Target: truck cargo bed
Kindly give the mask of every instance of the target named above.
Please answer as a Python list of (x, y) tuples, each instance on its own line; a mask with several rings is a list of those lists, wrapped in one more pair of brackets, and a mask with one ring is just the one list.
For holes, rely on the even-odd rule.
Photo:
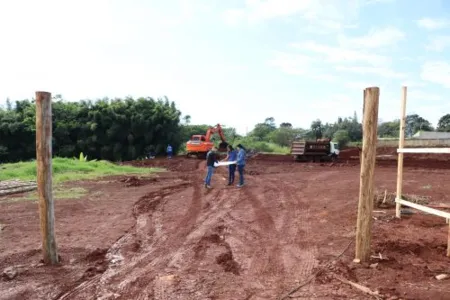
[(326, 141), (294, 141), (291, 145), (291, 155), (297, 156), (300, 155), (328, 155), (330, 151), (330, 143)]

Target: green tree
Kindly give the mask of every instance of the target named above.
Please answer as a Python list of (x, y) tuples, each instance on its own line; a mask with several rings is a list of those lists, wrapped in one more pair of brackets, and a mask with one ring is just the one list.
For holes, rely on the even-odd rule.
[(446, 114), (440, 118), (438, 123), (437, 130), (443, 132), (450, 132), (450, 114)]
[(281, 127), (277, 129), (270, 133), (269, 140), (271, 142), (277, 144), (281, 146), (290, 146), (290, 145), (295, 138), (301, 133), (300, 130), (292, 129), (294, 128), (285, 127)]
[(311, 124), (310, 128), (312, 133), (316, 139), (319, 139), (323, 137), (324, 129), (324, 127), (320, 119), (314, 120)]
[(405, 133), (407, 137), (411, 137), (412, 136), (419, 131), (432, 131), (434, 130), (429, 121), (423, 118), (416, 114), (411, 114), (413, 115), (408, 115), (406, 116), (406, 120)]
[(269, 117), (271, 118), (266, 118), (264, 122), (256, 124), (250, 135), (260, 141), (268, 139), (269, 134), (275, 130), (276, 130), (275, 121), (273, 117)]
[(384, 138), (398, 137), (399, 135), (400, 125), (400, 121), (398, 120), (393, 120), (395, 121), (385, 122), (381, 123), (378, 127), (378, 136)]
[[(104, 99), (96, 101), (66, 102), (58, 95), (54, 97), (52, 118), (53, 134), (53, 152), (55, 156), (63, 156), (70, 157), (77, 156), (82, 152), (92, 158), (112, 160), (118, 161), (135, 159), (146, 154), (145, 151), (152, 145), (158, 154), (164, 152), (169, 142), (176, 150), (182, 142), (181, 138), (180, 113), (173, 102), (169, 102), (167, 98), (155, 100), (151, 98)], [(13, 110), (0, 110), (0, 162), (35, 159), (35, 105), (33, 101), (17, 101)]]
[(280, 124), (280, 128), (293, 128), (292, 124), (288, 122), (284, 122)]
[(348, 131), (344, 130), (340, 130), (336, 131), (333, 137), (333, 140), (337, 142), (339, 146), (340, 149), (343, 149), (350, 141), (350, 137)]
[(191, 116), (189, 115), (185, 115), (183, 118), (185, 124), (188, 125), (191, 123)]

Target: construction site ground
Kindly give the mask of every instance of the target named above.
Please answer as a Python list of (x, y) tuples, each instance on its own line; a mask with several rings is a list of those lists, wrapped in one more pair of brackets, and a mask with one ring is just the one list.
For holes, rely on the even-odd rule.
[[(377, 199), (373, 215), (372, 261), (367, 264), (354, 264), (356, 221), (358, 201), (360, 168), (357, 149), (344, 150), (338, 163), (295, 163), (291, 156), (271, 155), (257, 155), (248, 161), (245, 187), (226, 186), (227, 168), (219, 167), (213, 178), (211, 191), (204, 189), (205, 161), (180, 157), (170, 160), (163, 158), (129, 163), (144, 167), (163, 167), (167, 170), (150, 178), (113, 177), (95, 181), (70, 182), (66, 188), (83, 187), (89, 191), (80, 199), (55, 200), (56, 235), (61, 264), (53, 267), (42, 265), (41, 241), (37, 203), (32, 201), (11, 201), (12, 196), (0, 198), (0, 272), (6, 269), (0, 280), (0, 299), (250, 299), (282, 299), (290, 293), (291, 299), (376, 299), (350, 285), (345, 280), (360, 284), (379, 294), (379, 299), (450, 299), (450, 280), (436, 280), (435, 275), (450, 273), (449, 259), (446, 255), (448, 228), (445, 219), (411, 210), (400, 219), (396, 219), (392, 195), (395, 191), (397, 168), (395, 149), (378, 149), (377, 167), (375, 171)], [(450, 206), (450, 157), (446, 155), (412, 155), (405, 155), (404, 193), (428, 200), (430, 206)]]

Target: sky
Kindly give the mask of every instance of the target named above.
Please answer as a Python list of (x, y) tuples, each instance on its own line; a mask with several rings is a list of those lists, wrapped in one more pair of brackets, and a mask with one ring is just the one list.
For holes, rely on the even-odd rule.
[(168, 97), (195, 124), (221, 124), (236, 128), (240, 134), (250, 131), (255, 124), (273, 116), (276, 123), (289, 122), (298, 127), (308, 127), (317, 117), (324, 122), (333, 122), (339, 117), (352, 116), (355, 110), (361, 116), (364, 88), (375, 86), (380, 88), (379, 120), (388, 121), (400, 117), (401, 87), (408, 86), (407, 114), (417, 113), (435, 125), (443, 114), (450, 113), (450, 2), (445, 0), (159, 0), (80, 0), (76, 1), (46, 0), (0, 1), (0, 105), (7, 100), (31, 99), (38, 90), (59, 94), (69, 101), (110, 97)]

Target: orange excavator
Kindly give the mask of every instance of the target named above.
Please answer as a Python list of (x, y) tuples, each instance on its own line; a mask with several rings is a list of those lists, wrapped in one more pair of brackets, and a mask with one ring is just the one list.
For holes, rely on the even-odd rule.
[(217, 133), (221, 139), (221, 143), (219, 144), (218, 151), (223, 152), (227, 151), (228, 142), (227, 144), (221, 125), (218, 124), (214, 127), (210, 127), (207, 131), (206, 135), (193, 135), (190, 139), (186, 144), (187, 156), (195, 155), (198, 157), (206, 157), (207, 152), (211, 150), (215, 143), (211, 140), (213, 134)]

